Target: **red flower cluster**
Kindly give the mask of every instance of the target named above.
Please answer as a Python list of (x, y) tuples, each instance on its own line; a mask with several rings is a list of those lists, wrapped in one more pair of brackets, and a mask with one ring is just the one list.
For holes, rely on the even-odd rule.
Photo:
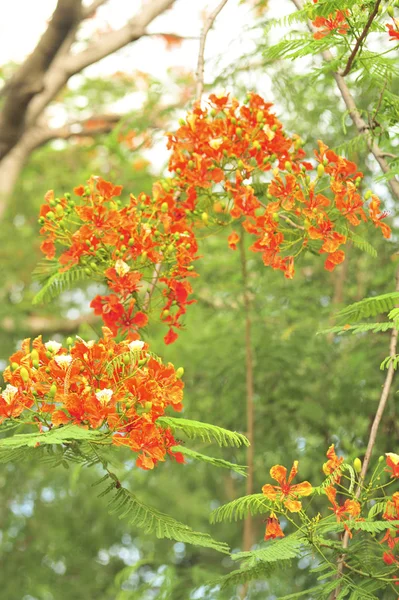
[[(373, 195), (367, 217), (363, 200), (358, 190), (363, 174), (358, 172), (355, 163), (337, 155), (321, 141), (315, 158), (319, 161), (315, 178), (311, 180), (308, 172), (314, 168), (309, 162), (305, 162), (299, 139), (286, 137), (281, 124), (270, 110), (271, 105), (255, 94), (249, 94), (248, 105), (240, 105), (237, 100), (210, 95), (211, 111), (197, 106), (175, 134), (169, 134), (169, 147), (172, 151), (169, 167), (176, 175), (176, 184), (185, 194), (187, 201), (191, 201), (193, 211), (206, 198), (208, 211), (212, 209), (213, 197), (218, 198), (213, 208), (216, 213), (221, 201), (232, 219), (244, 218), (243, 227), (257, 238), (250, 250), (261, 252), (264, 264), (280, 270), (290, 279), (294, 273), (294, 260), (305, 248), (327, 254), (325, 269), (332, 270), (344, 260), (344, 252), (339, 248), (346, 243), (348, 229), (368, 221), (381, 228), (385, 238), (390, 236), (390, 228), (380, 220), (387, 216), (379, 210), (380, 200)], [(259, 192), (248, 180), (268, 173), (274, 176)], [(234, 231), (229, 237), (229, 246), (234, 250), (240, 237)], [(326, 189), (326, 176), (329, 176), (328, 197), (317, 188)], [(219, 214), (215, 214), (214, 222), (220, 224)]]
[[(165, 284), (166, 303), (161, 313), (161, 318), (170, 328), (165, 340), (167, 344), (178, 336), (172, 328), (180, 328), (179, 319), (193, 300), (187, 300), (192, 290), (187, 278), (195, 276), (191, 263), (196, 260), (197, 244), (185, 211), (185, 204), (177, 201), (176, 189), (166, 182), (154, 184), (152, 197), (142, 194), (137, 198), (130, 196), (129, 203), (123, 204), (119, 197), (123, 188), (93, 177), (86, 186), (75, 188), (75, 193), (81, 200), (78, 205), (67, 195), (60, 199), (55, 199), (53, 192), (49, 192), (40, 213), (41, 233), (45, 238), (41, 247), (47, 258), (53, 259), (60, 248), (58, 259), (61, 272), (78, 267), (83, 268), (92, 279), (106, 282), (111, 293), (96, 296), (91, 303), (95, 313), (101, 316), (105, 324), (114, 334), (131, 332), (145, 326), (148, 321), (147, 314), (151, 290), (154, 286), (154, 273), (164, 272), (159, 280)], [(142, 307), (138, 301), (138, 291), (148, 289)]]
[[(349, 27), (344, 11), (337, 10), (326, 18), (321, 16), (316, 17), (316, 19), (312, 21), (313, 26), (320, 30), (314, 33), (314, 39), (321, 39), (331, 34), (331, 33), (336, 34), (345, 35), (348, 33)], [(319, 0), (312, 0), (316, 4)], [(345, 12), (348, 14), (348, 11)]]
[(68, 424), (73, 424), (92, 429), (99, 429), (110, 434), (113, 444), (127, 446), (138, 454), (137, 465), (144, 469), (151, 469), (168, 454), (180, 462), (184, 462), (183, 456), (171, 450), (176, 443), (171, 431), (157, 424), (157, 419), (164, 414), (168, 406), (177, 411), (182, 410), (183, 384), (172, 364), (163, 365), (160, 359), (149, 353), (147, 344), (138, 339), (131, 338), (120, 343), (116, 343), (110, 330), (104, 326), (102, 340), (86, 342), (79, 338), (68, 350), (53, 340), (43, 344), (41, 337), (36, 338), (31, 345), (29, 338), (23, 341), (21, 349), (10, 357), (11, 365), (4, 370), (4, 378), (7, 384), (0, 396), (0, 421), (24, 416), (26, 421), (36, 424), (40, 430)]
[[(343, 246), (351, 227), (370, 220), (388, 238), (391, 229), (381, 220), (387, 215), (380, 211), (380, 200), (370, 192), (369, 216), (365, 211), (364, 201), (358, 191), (362, 176), (354, 163), (337, 155), (321, 142), (315, 155), (319, 164), (312, 180), (307, 172), (315, 169), (305, 158), (299, 138), (287, 136), (267, 103), (257, 94), (249, 94), (247, 104), (240, 104), (235, 98), (210, 96), (208, 108), (195, 107), (174, 134), (168, 134), (168, 146), (171, 151), (169, 169), (174, 177), (154, 183), (151, 197), (141, 193), (124, 204), (119, 197), (123, 188), (93, 177), (87, 186), (74, 189), (81, 202), (77, 205), (68, 195), (57, 200), (50, 191), (41, 210), (42, 234), (46, 236), (42, 244), (42, 251), (52, 260), (57, 254), (61, 270), (83, 268), (92, 279), (106, 282), (111, 293), (97, 296), (90, 305), (114, 334), (125, 334), (146, 325), (152, 291), (161, 283), (164, 301), (159, 318), (169, 327), (164, 341), (169, 344), (176, 339), (186, 307), (192, 302), (190, 278), (196, 275), (192, 262), (198, 258), (194, 230), (214, 225), (223, 226), (240, 219), (245, 230), (256, 237), (251, 250), (262, 254), (264, 264), (284, 272), (287, 279), (294, 276), (294, 259), (305, 250), (326, 254), (325, 269), (332, 270), (344, 260)], [(234, 231), (229, 237), (229, 246), (235, 250), (240, 236)], [(266, 183), (252, 184), (255, 178), (267, 178)]]

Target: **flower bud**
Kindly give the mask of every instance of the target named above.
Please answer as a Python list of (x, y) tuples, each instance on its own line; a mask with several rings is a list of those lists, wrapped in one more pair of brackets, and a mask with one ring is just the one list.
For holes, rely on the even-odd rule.
[(292, 165), (290, 161), (286, 161), (284, 166), (287, 171), (292, 172)]
[(387, 8), (387, 12), (390, 17), (394, 17), (394, 10), (393, 6), (388, 6)]
[(362, 467), (362, 460), (361, 462), (360, 458), (356, 457), (353, 462), (353, 466), (356, 473), (359, 474), (361, 473)]
[(181, 379), (184, 374), (184, 369), (183, 367), (179, 367), (176, 371), (176, 377), (177, 379)]
[(18, 363), (14, 362), (12, 362), (11, 365), (11, 370), (14, 371), (19, 367)]
[(69, 346), (72, 346), (73, 342), (73, 338), (72, 337), (68, 337), (66, 340), (66, 344)]
[(57, 387), (55, 383), (53, 383), (50, 388), (49, 392), (49, 396), (52, 398), (54, 398), (56, 394), (57, 390)]
[(31, 357), (32, 361), (38, 361), (39, 357), (39, 353), (38, 353), (37, 349), (33, 349), (31, 353)]
[(30, 378), (28, 370), (24, 367), (23, 366), (20, 370), (21, 379), (25, 382), (25, 383), (29, 381)]
[(209, 217), (207, 213), (205, 212), (203, 212), (201, 218), (203, 222), (205, 225), (208, 224), (209, 220)]
[(125, 354), (123, 357), (123, 363), (126, 365), (130, 364), (130, 356), (129, 354)]
[(367, 190), (364, 196), (365, 200), (369, 200), (370, 199), (372, 195), (372, 191), (371, 190)]
[(317, 173), (318, 177), (322, 177), (323, 176), (325, 172), (325, 168), (323, 164), (319, 164), (317, 168)]
[(166, 213), (168, 210), (168, 206), (167, 202), (163, 202), (161, 206), (161, 211), (162, 213)]

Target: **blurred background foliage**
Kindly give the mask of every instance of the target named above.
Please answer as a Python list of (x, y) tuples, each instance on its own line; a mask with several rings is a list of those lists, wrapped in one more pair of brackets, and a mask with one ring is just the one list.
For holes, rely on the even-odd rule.
[[(351, 459), (363, 453), (383, 378), (378, 366), (388, 353), (389, 334), (336, 337), (316, 334), (331, 325), (334, 312), (347, 303), (392, 289), (397, 259), (395, 242), (384, 242), (378, 232), (370, 230), (366, 235), (378, 251), (377, 260), (351, 247), (346, 261), (332, 275), (323, 269), (323, 260), (311, 255), (300, 262), (293, 282), (263, 267), (259, 256), (247, 252), (248, 283), (251, 305), (255, 383), (254, 413), (255, 417), (255, 493), (269, 480), (268, 469), (277, 462), (289, 467), (294, 459), (300, 460), (300, 478), (319, 484), (325, 452), (330, 444)], [(12, 600), (75, 600), (79, 598), (102, 600), (205, 599), (234, 600), (239, 592), (231, 588), (222, 591), (211, 582), (234, 567), (231, 560), (213, 552), (153, 538), (107, 514), (106, 502), (92, 485), (101, 473), (77, 467), (51, 469), (45, 464), (23, 462), (0, 469), (0, 542), (1, 598)], [(73, 290), (46, 306), (31, 306), (36, 287), (31, 274), (40, 258), (37, 216), (44, 193), (52, 187), (58, 195), (85, 181), (93, 173), (125, 186), (125, 193), (148, 192), (159, 171), (150, 164), (146, 146), (158, 139), (160, 130), (172, 128), (185, 105), (192, 79), (180, 73), (172, 85), (187, 92), (170, 101), (170, 90), (148, 78), (140, 90), (142, 106), (128, 114), (110, 134), (47, 145), (34, 153), (25, 167), (0, 226), (0, 359), (2, 367), (22, 337), (33, 337), (43, 330), (46, 339), (59, 339), (75, 332), (89, 339), (99, 333), (99, 323), (92, 320), (88, 306), (94, 286)], [(194, 283), (197, 303), (189, 308), (182, 334), (173, 346), (163, 346), (163, 330), (150, 326), (147, 335), (154, 351), (185, 370), (186, 397), (184, 415), (246, 433), (246, 421), (244, 289), (240, 253), (227, 249), (228, 230), (216, 236), (207, 227), (201, 231), (199, 278)], [(346, 120), (329, 73), (312, 80), (289, 63), (262, 61), (262, 49), (266, 38), (262, 35), (255, 53), (219, 73), (214, 86), (229, 85), (243, 98), (246, 88), (255, 89), (276, 103), (276, 110), (288, 130), (301, 135), (310, 154), (320, 138), (333, 147), (344, 147), (355, 134)], [(242, 546), (243, 523), (209, 525), (210, 510), (245, 493), (244, 477), (199, 463), (182, 466), (169, 462), (148, 473), (136, 469), (129, 453), (118, 450), (118, 477), (144, 500), (239, 550)], [(100, 114), (127, 97), (137, 83), (119, 73), (111, 80), (80, 78), (78, 85), (64, 92), (58, 100), (72, 116), (88, 105)], [(317, 583), (302, 560), (283, 575), (251, 585), (247, 596), (252, 600), (273, 599)], [(376, 454), (390, 450), (399, 433), (393, 397), (386, 412)], [(376, 167), (366, 159), (361, 145), (353, 144), (348, 156), (360, 164), (371, 186)], [(356, 93), (365, 110), (373, 110), (376, 94), (360, 81)], [(224, 449), (219, 456), (245, 465), (245, 450)], [(255, 544), (262, 543), (265, 525), (261, 518), (254, 520)], [(396, 210), (384, 185), (376, 186), (395, 220)]]

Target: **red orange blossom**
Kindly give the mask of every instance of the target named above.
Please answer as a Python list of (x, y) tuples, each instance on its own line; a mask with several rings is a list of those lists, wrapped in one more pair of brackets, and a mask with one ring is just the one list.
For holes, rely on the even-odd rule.
[(32, 341), (25, 339), (20, 349), (10, 357), (10, 365), (4, 371), (5, 388), (0, 394), (0, 421), (18, 418), (36, 425), (40, 430), (71, 424), (108, 433), (113, 444), (127, 446), (137, 454), (137, 466), (146, 469), (151, 469), (168, 455), (183, 463), (183, 455), (172, 450), (176, 443), (171, 431), (157, 423), (157, 419), (163, 415), (168, 407), (179, 412), (182, 408), (183, 384), (172, 364), (164, 365), (160, 359), (149, 353), (147, 344), (133, 336), (117, 344), (108, 328), (103, 328), (103, 339), (85, 342), (80, 338), (67, 349), (54, 340), (43, 343), (41, 336)]
[(298, 471), (298, 461), (295, 460), (287, 479), (287, 470), (284, 466), (276, 465), (270, 469), (270, 476), (281, 485), (278, 486), (270, 484), (266, 484), (262, 487), (262, 491), (266, 498), (274, 502), (281, 503), (291, 512), (297, 512), (301, 510), (302, 505), (298, 498), (312, 494), (312, 487), (310, 483), (306, 481), (301, 483), (292, 485), (292, 481), (295, 477)]

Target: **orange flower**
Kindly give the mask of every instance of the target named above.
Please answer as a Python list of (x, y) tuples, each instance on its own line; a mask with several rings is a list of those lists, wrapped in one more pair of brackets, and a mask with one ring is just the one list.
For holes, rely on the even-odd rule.
[(321, 39), (331, 33), (337, 33), (343, 35), (347, 34), (349, 27), (344, 14), (342, 11), (336, 11), (335, 15), (332, 14), (327, 18), (319, 16), (312, 22), (315, 27), (321, 28), (319, 32), (314, 33), (314, 39)]
[(388, 468), (388, 469), (385, 470), (391, 474), (391, 478), (399, 478), (399, 455), (398, 455), (394, 453), (386, 453), (386, 464)]
[(237, 243), (239, 242), (240, 238), (238, 234), (234, 231), (228, 236), (228, 243), (230, 248), (234, 250), (238, 249), (237, 248)]
[(339, 484), (341, 476), (341, 465), (345, 459), (342, 457), (338, 457), (335, 452), (334, 444), (332, 444), (327, 451), (326, 455), (328, 459), (323, 465), (323, 471), (326, 476), (333, 475), (335, 476), (331, 479), (335, 482)]
[(264, 538), (265, 540), (274, 539), (278, 537), (284, 537), (284, 534), (280, 526), (280, 523), (276, 515), (272, 512), (267, 520), (266, 530)]
[(297, 500), (298, 497), (309, 496), (312, 492), (312, 487), (310, 483), (306, 481), (299, 484), (291, 485), (291, 483), (298, 471), (298, 461), (294, 461), (293, 465), (287, 480), (287, 470), (284, 466), (276, 465), (270, 469), (270, 476), (279, 483), (279, 486), (269, 484), (265, 484), (262, 488), (263, 494), (270, 500), (274, 502), (283, 502), (284, 506), (291, 512), (296, 512), (300, 511), (302, 507), (301, 502)]
[[(361, 505), (357, 500), (353, 499), (346, 499), (343, 505), (340, 506), (336, 501), (336, 497), (337, 491), (333, 486), (327, 486), (324, 490), (328, 498), (332, 505), (330, 508), (335, 514), (338, 522), (347, 520), (350, 516), (355, 518), (361, 513)], [(343, 525), (351, 537), (352, 537), (350, 530), (347, 524)]]
[(394, 23), (394, 27), (392, 24), (386, 24), (387, 29), (388, 27), (389, 37), (392, 42), (393, 41), (399, 40), (399, 32), (398, 28), (399, 20), (393, 18)]

